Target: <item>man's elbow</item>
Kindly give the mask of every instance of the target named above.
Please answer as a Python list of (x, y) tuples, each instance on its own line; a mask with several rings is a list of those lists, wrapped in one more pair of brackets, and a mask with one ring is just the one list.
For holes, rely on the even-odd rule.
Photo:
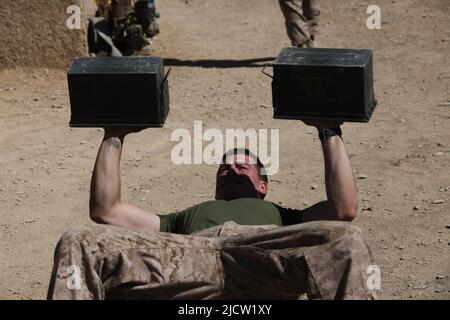
[(100, 224), (110, 224), (110, 218), (112, 214), (112, 209), (104, 208), (99, 206), (91, 205), (90, 206), (90, 213), (89, 211), (90, 219), (94, 222)]
[(89, 215), (91, 220), (96, 223), (101, 224), (105, 224), (104, 218), (104, 214), (99, 210), (94, 208), (95, 209), (90, 208), (90, 210)]
[(338, 209), (337, 212), (337, 216), (339, 221), (344, 221), (349, 222), (353, 221), (357, 214), (358, 210), (358, 205), (356, 204), (352, 205), (351, 205)]

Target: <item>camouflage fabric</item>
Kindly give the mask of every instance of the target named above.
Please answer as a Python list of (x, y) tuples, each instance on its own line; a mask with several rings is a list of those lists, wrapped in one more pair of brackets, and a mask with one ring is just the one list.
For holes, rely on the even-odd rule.
[(314, 40), (314, 38), (317, 33), (319, 25), (319, 19), (320, 11), (318, 7), (318, 0), (279, 0), (280, 6), (285, 18), (287, 33), (291, 41), (293, 46), (301, 46), (310, 40)]
[(117, 227), (101, 225), (75, 228), (63, 235), (56, 248), (53, 271), (48, 292), (48, 299), (296, 299), (305, 294), (310, 299), (370, 299), (374, 297), (366, 287), (367, 267), (371, 262), (371, 254), (358, 228), (349, 223), (322, 221), (284, 227), (270, 226), (242, 226), (229, 221), (223, 225), (200, 231), (193, 235), (181, 235), (161, 232), (133, 231)]

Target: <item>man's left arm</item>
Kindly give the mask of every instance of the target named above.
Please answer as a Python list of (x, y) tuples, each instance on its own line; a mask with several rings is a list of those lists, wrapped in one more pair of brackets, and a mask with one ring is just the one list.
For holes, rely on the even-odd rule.
[[(325, 168), (325, 179), (327, 199), (303, 210), (302, 219), (303, 222), (319, 220), (353, 221), (357, 213), (358, 203), (357, 189), (349, 158), (346, 152), (343, 140), (338, 134), (333, 134), (333, 130), (326, 131), (325, 128), (335, 128), (334, 131), (340, 131), (339, 125), (313, 125), (322, 133), (321, 139)], [(327, 133), (323, 134), (325, 132), (332, 132), (331, 136), (327, 136)]]

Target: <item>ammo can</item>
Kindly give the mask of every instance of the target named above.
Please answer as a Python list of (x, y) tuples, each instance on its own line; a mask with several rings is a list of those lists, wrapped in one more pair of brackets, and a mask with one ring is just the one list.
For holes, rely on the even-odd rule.
[(274, 118), (279, 119), (323, 120), (361, 122), (369, 122), (376, 105), (373, 86), (373, 63), (372, 50), (366, 49), (337, 49), (315, 48), (284, 48), (274, 63), (273, 68), (272, 96), (273, 100)]
[(70, 127), (162, 127), (169, 112), (169, 90), (167, 76), (164, 76), (164, 69), (163, 60), (158, 57), (82, 57), (74, 60), (67, 72), (71, 111)]

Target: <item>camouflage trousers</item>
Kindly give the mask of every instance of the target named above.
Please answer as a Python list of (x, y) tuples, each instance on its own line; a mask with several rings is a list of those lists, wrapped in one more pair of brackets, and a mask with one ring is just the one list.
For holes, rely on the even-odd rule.
[(117, 227), (100, 225), (74, 228), (63, 235), (56, 248), (53, 269), (47, 299), (297, 299), (301, 297), (312, 299), (373, 299), (373, 295), (367, 288), (367, 268), (371, 263), (371, 255), (359, 229), (349, 223), (342, 222), (322, 221), (284, 227), (270, 226), (242, 226), (231, 222), (190, 235), (185, 235), (157, 232), (138, 232)]
[(319, 18), (320, 12), (318, 5), (319, 0), (279, 0), (279, 3), (284, 16), (287, 32), (293, 46), (301, 46), (309, 40), (313, 40), (318, 30), (319, 24)]

